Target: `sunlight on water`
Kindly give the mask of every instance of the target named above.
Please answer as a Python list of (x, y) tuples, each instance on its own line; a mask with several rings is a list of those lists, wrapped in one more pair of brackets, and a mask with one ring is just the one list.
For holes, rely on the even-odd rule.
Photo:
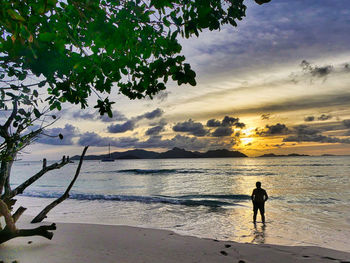
[[(350, 251), (350, 218), (350, 166), (348, 157), (291, 157), (289, 158), (254, 158), (198, 159), (136, 160), (122, 160), (111, 163), (101, 163), (97, 161), (85, 161), (79, 178), (71, 192), (71, 199), (62, 203), (49, 214), (48, 220), (60, 222), (79, 222), (138, 226), (173, 230), (182, 234), (225, 240), (254, 243), (269, 243), (289, 245), (314, 245)], [(77, 164), (71, 164), (59, 170), (54, 171), (39, 180), (26, 191), (19, 199), (18, 205), (29, 207), (28, 215), (34, 215), (63, 192), (74, 174)], [(262, 181), (262, 187), (266, 189), (270, 197), (266, 205), (266, 227), (259, 223), (255, 226), (252, 222), (252, 207), (250, 196), (257, 180)], [(41, 162), (17, 162), (14, 168), (15, 175), (11, 183), (13, 188), (41, 168)]]

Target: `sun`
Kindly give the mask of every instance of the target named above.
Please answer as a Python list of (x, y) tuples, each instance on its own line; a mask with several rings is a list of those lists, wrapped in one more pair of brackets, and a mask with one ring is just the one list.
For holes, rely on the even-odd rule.
[(246, 136), (250, 136), (251, 135), (254, 133), (255, 128), (248, 128), (246, 129), (242, 129), (241, 131), (242, 135)]
[(251, 137), (254, 133), (255, 128), (248, 128), (246, 129), (241, 130), (241, 135), (244, 136), (240, 138), (241, 144), (243, 145), (247, 145), (253, 142), (255, 138)]

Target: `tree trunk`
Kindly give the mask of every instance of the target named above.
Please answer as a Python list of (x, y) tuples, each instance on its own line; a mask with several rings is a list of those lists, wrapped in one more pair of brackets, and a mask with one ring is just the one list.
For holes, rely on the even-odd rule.
[(8, 194), (11, 190), (10, 187), (9, 179), (12, 166), (13, 162), (13, 160), (5, 160), (8, 158), (10, 159), (15, 158), (15, 155), (7, 155), (3, 158), (7, 158), (6, 159), (1, 161), (0, 176), (0, 196), (4, 190), (4, 196)]
[[(10, 194), (11, 190), (10, 183), (10, 179), (11, 171), (14, 160), (15, 159), (12, 159), (12, 160), (8, 162), (7, 173), (7, 174), (4, 187), (4, 195), (7, 196)], [(13, 156), (12, 158), (17, 158), (14, 156)]]
[(46, 207), (30, 222), (32, 223), (36, 223), (40, 222), (46, 218), (47, 213), (51, 210), (56, 206), (62, 202), (69, 197), (69, 192), (73, 186), (80, 172), (81, 167), (83, 162), (83, 159), (88, 148), (88, 146), (86, 146), (83, 151), (82, 155), (81, 155), (79, 163), (74, 177), (70, 184), (67, 188), (64, 194)]

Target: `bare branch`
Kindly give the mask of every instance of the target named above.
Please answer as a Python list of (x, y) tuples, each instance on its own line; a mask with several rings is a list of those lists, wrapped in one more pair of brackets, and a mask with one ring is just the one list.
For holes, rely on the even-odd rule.
[(12, 215), (13, 221), (16, 223), (19, 218), (27, 208), (25, 208), (21, 206), (21, 207), (18, 208), (16, 212)]
[(75, 175), (73, 179), (67, 188), (64, 194), (46, 207), (30, 222), (32, 223), (36, 223), (40, 222), (45, 218), (46, 218), (47, 213), (52, 210), (55, 206), (59, 204), (69, 197), (69, 192), (73, 186), (80, 172), (80, 171), (83, 161), (85, 154), (89, 146), (85, 146), (85, 147), (80, 158), (80, 159)]
[(56, 226), (53, 222), (53, 224), (46, 226), (41, 226), (37, 228), (31, 229), (20, 229), (13, 232), (7, 229), (0, 231), (0, 244), (5, 242), (11, 239), (18, 237), (33, 236), (38, 235), (36, 236), (41, 236), (51, 240), (53, 236), (53, 233), (48, 231), (49, 230), (56, 230)]
[[(58, 163), (57, 162), (49, 166), (46, 166), (46, 161), (44, 158), (45, 167), (43, 164), (43, 168), (37, 173), (28, 179), (26, 181), (10, 192), (8, 196), (5, 197), (8, 199), (10, 199), (19, 194), (23, 193), (24, 190), (30, 185), (36, 181), (49, 171), (56, 169), (59, 169), (69, 163), (69, 158), (62, 158), (62, 162)], [(4, 198), (4, 196), (0, 197), (3, 198)]]

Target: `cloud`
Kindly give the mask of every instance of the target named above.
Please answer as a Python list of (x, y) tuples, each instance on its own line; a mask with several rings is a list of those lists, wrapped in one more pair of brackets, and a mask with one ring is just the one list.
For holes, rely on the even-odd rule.
[(139, 147), (146, 148), (163, 148), (170, 149), (175, 147), (184, 148), (188, 150), (201, 150), (209, 148), (211, 145), (211, 141), (207, 139), (200, 139), (196, 137), (183, 136), (178, 134), (177, 135), (170, 139), (161, 140), (161, 136), (154, 136), (145, 141), (138, 144)]
[(322, 134), (317, 134), (313, 135), (303, 135), (291, 136), (284, 138), (283, 142), (311, 142), (330, 143), (343, 143), (350, 144), (350, 139), (343, 139), (335, 137), (320, 135)]
[(296, 131), (298, 135), (314, 135), (320, 132), (320, 130), (318, 129), (316, 129), (306, 125), (300, 125), (294, 128)]
[(350, 128), (350, 119), (345, 119), (347, 120), (343, 120), (342, 122), (345, 127)]
[(222, 121), (222, 126), (228, 126), (230, 127), (236, 124), (239, 120), (239, 118), (229, 117), (230, 116), (225, 116), (223, 120)]
[(329, 65), (320, 67), (315, 65), (313, 65), (309, 62), (305, 60), (304, 59), (301, 63), (301, 66), (304, 72), (311, 74), (311, 76), (318, 77), (325, 77), (330, 74), (333, 70), (333, 66)]
[(107, 116), (109, 115), (105, 114), (103, 116), (99, 115), (98, 119), (99, 119), (103, 122), (108, 122), (119, 121), (123, 121), (127, 120), (127, 119), (124, 114), (123, 114), (120, 112), (116, 110), (112, 111), (113, 117), (111, 118)]
[[(207, 75), (226, 72), (232, 69), (238, 69), (266, 66), (268, 60), (270, 65), (276, 65), (282, 61), (296, 61), (294, 59), (324, 57), (348, 52), (348, 43), (350, 42), (348, 16), (347, 0), (340, 0), (336, 1), (328, 0), (321, 1), (317, 0), (301, 1), (280, 0), (271, 2), (263, 6), (258, 6), (252, 1), (247, 2), (247, 18), (240, 21), (238, 27), (225, 26), (218, 32), (203, 32), (198, 39), (193, 39), (188, 45), (184, 45), (184, 53), (194, 64), (199, 71)], [(286, 11), (293, 10), (293, 12)]]
[(221, 126), (221, 122), (218, 120), (214, 119), (210, 119), (209, 121), (208, 119), (206, 126), (209, 127), (219, 127)]
[(307, 122), (311, 122), (315, 120), (315, 117), (313, 116), (308, 116), (304, 118), (304, 121)]
[(164, 126), (159, 125), (148, 129), (145, 134), (149, 136), (159, 135), (160, 132), (164, 131)]
[(239, 118), (232, 117), (228, 116), (225, 116), (222, 121), (217, 120), (215, 119), (211, 119), (207, 121), (207, 127), (233, 127), (233, 126), (237, 128), (244, 128), (246, 124), (239, 122)]
[(107, 127), (108, 132), (113, 133), (122, 133), (128, 131), (133, 131), (136, 125), (136, 121), (134, 120), (129, 120), (121, 124), (113, 124)]
[[(36, 142), (44, 144), (55, 145), (73, 145), (73, 143), (72, 138), (76, 137), (78, 134), (77, 128), (72, 125), (68, 124), (66, 124), (64, 128), (58, 128), (46, 129), (43, 134), (39, 136)], [(63, 135), (63, 140), (58, 137), (59, 133)]]
[(204, 136), (208, 134), (208, 130), (206, 130), (202, 124), (198, 122), (194, 122), (192, 119), (188, 119), (190, 120), (181, 123), (177, 123), (173, 128), (173, 131), (178, 132), (184, 132), (200, 137)]
[(160, 117), (164, 114), (164, 111), (159, 108), (156, 109), (150, 112), (148, 112), (137, 117), (135, 118), (139, 120), (140, 120), (145, 118), (150, 120)]
[(103, 122), (123, 121), (127, 120), (127, 119), (124, 114), (116, 110), (115, 110), (112, 112), (113, 116), (112, 118), (108, 117), (108, 115), (104, 114), (106, 115), (101, 116), (97, 111), (92, 113), (84, 111), (77, 111), (73, 113), (73, 118), (77, 119), (90, 120), (99, 120)]
[(184, 148), (187, 150), (202, 150), (200, 151), (211, 149), (222, 149), (224, 148), (231, 149), (234, 144), (235, 146), (235, 140), (231, 140), (230, 142), (222, 142), (205, 138), (201, 138), (185, 136), (179, 134), (170, 139), (162, 139), (162, 136), (156, 135), (157, 136), (152, 136), (148, 139), (144, 141), (140, 141), (136, 138), (128, 137), (117, 138), (107, 137), (103, 137), (93, 132), (89, 132), (82, 134), (78, 142), (79, 145), (87, 145), (99, 147), (104, 147), (108, 145), (120, 148), (141, 148), (145, 149), (150, 148), (157, 148), (170, 149), (175, 147)]
[(289, 131), (286, 125), (278, 123), (274, 125), (266, 125), (264, 129), (260, 129), (258, 128), (255, 130), (257, 135), (262, 136), (269, 136), (278, 135), (287, 134)]
[(159, 108), (156, 109), (150, 112), (147, 112), (143, 114), (130, 119), (121, 124), (117, 123), (118, 124), (112, 124), (107, 127), (108, 132), (113, 133), (123, 133), (127, 131), (132, 131), (136, 128), (136, 124), (143, 119), (153, 120), (154, 119), (162, 116), (164, 112), (164, 111)]
[[(293, 98), (284, 99), (275, 103), (263, 104), (256, 105), (249, 107), (234, 108), (230, 109), (235, 111), (240, 114), (250, 114), (255, 113), (260, 111), (279, 112), (286, 112), (298, 110), (315, 109), (335, 107), (350, 107), (350, 92), (341, 92), (343, 93), (331, 94), (333, 93), (323, 94), (317, 94), (305, 96), (300, 96)], [(217, 114), (221, 114), (221, 112), (217, 112)]]
[[(216, 120), (217, 119), (212, 119), (208, 120), (207, 125), (209, 127), (218, 127), (211, 134), (211, 136), (216, 137), (221, 137), (230, 136), (232, 135), (234, 131), (232, 127), (240, 128), (241, 129), (245, 127), (247, 125), (243, 124), (245, 123), (239, 122), (239, 118), (227, 116), (227, 114), (223, 119), (222, 121)], [(240, 133), (236, 133), (236, 137), (239, 137)]]
[(310, 142), (331, 143), (343, 143), (350, 144), (350, 139), (344, 139), (336, 137), (330, 136), (325, 136), (319, 133), (322, 131), (315, 129), (306, 125), (300, 125), (296, 127), (294, 132), (297, 134), (289, 136), (283, 139), (284, 142)]
[(83, 146), (87, 145), (99, 147), (104, 147), (108, 145), (109, 145), (122, 148), (127, 148), (132, 147), (137, 144), (139, 140), (136, 138), (126, 137), (118, 138), (106, 137), (102, 137), (96, 133), (94, 132), (86, 132), (80, 136), (79, 141), (78, 139), (78, 144)]
[(162, 119), (157, 122), (153, 123), (150, 124), (154, 127), (149, 128), (146, 132), (145, 135), (150, 136), (155, 136), (159, 135), (159, 133), (165, 130), (164, 128), (167, 124), (166, 120), (164, 119)]
[[(323, 114), (318, 117), (317, 118), (317, 120), (321, 121), (325, 121), (330, 119), (334, 116)], [(316, 118), (315, 116), (308, 116), (304, 118), (304, 121), (307, 122), (313, 122)]]
[(318, 121), (319, 120), (323, 121), (331, 119), (332, 117), (333, 116), (329, 115), (322, 114), (322, 115), (318, 117)]
[(73, 113), (73, 117), (77, 119), (89, 120), (93, 120), (95, 119), (97, 114), (98, 114), (97, 112), (91, 113), (83, 111), (77, 111)]
[(211, 135), (215, 137), (221, 137), (228, 136), (232, 135), (233, 131), (231, 127), (218, 127)]
[(270, 114), (268, 113), (266, 114), (262, 114), (261, 117), (262, 120), (269, 120), (270, 118)]

